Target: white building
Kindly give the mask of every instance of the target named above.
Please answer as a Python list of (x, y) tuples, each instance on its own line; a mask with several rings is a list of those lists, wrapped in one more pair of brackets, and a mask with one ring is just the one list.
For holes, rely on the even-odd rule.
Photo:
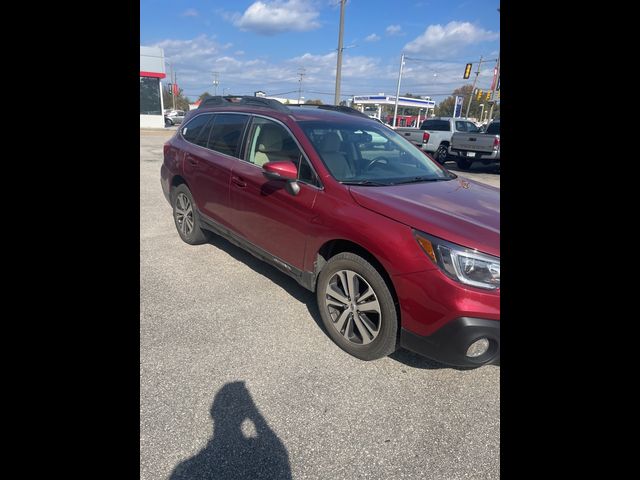
[(162, 86), (161, 79), (166, 77), (165, 69), (164, 54), (163, 49), (160, 48), (140, 46), (140, 128), (164, 128), (164, 117), (163, 113), (164, 109), (162, 95)]

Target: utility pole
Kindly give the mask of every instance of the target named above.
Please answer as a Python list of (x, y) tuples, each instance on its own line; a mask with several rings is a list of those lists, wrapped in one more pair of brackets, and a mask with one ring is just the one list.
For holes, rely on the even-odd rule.
[(489, 119), (492, 119), (493, 110), (496, 103), (495, 94), (499, 76), (500, 76), (500, 55), (499, 53), (498, 58), (496, 63), (495, 72), (496, 72), (492, 87), (492, 103), (489, 115)]
[(401, 56), (401, 57), (399, 73), (395, 102), (394, 112), (393, 125), (395, 128), (397, 125), (397, 113), (399, 96), (401, 80), (403, 69), (405, 56), (403, 52)]
[(465, 117), (468, 118), (469, 114), (470, 107), (473, 97), (477, 80), (480, 72), (480, 68), (482, 63), (482, 57), (481, 55), (477, 70), (475, 74), (476, 75), (473, 84), (468, 105), (467, 108)]
[(213, 84), (215, 88), (215, 96), (217, 96), (217, 87), (219, 84), (218, 75), (219, 73), (217, 72), (213, 72), (214, 76)]
[(342, 63), (343, 41), (344, 19), (344, 11), (346, 0), (341, 0), (340, 15), (339, 34), (337, 56), (336, 83), (335, 89), (334, 104), (339, 106), (340, 100), (340, 94), (341, 72)]
[(303, 77), (305, 74), (305, 69), (303, 68), (301, 68), (298, 73), (299, 77), (300, 75), (299, 82), (298, 103), (298, 106), (300, 103), (301, 93), (302, 81)]
[(175, 101), (176, 94), (175, 96), (176, 91), (175, 86), (175, 73), (173, 69), (173, 64), (171, 64), (172, 78), (172, 85), (173, 93), (172, 91), (173, 106), (173, 110), (177, 109), (176, 108)]
[[(489, 116), (489, 120), (493, 119), (492, 118), (493, 111), (494, 107), (496, 104), (495, 94), (498, 80), (500, 75), (500, 50), (498, 53), (498, 57), (496, 63), (496, 74), (493, 82), (492, 89), (492, 100), (493, 100), (490, 111)], [(497, 8), (498, 13), (500, 13), (500, 8)]]

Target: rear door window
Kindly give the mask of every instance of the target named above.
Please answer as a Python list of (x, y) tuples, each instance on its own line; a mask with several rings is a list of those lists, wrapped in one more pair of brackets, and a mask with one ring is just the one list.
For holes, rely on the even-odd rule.
[(249, 116), (242, 114), (216, 114), (212, 125), (211, 134), (209, 135), (207, 148), (223, 154), (235, 157), (239, 157), (239, 149)]

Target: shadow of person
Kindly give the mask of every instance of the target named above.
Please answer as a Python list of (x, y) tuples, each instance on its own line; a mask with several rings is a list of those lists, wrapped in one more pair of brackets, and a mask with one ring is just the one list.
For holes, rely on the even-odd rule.
[(169, 480), (228, 479), (291, 479), (291, 473), (288, 453), (284, 445), (267, 424), (265, 420), (259, 412), (243, 382), (232, 382), (223, 386), (215, 396), (210, 412), (214, 423), (214, 435), (200, 452), (176, 466)]

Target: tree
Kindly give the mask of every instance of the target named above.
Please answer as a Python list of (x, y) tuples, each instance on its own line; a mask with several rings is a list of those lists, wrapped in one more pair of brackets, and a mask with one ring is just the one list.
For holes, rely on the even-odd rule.
[(198, 100), (201, 101), (206, 98), (212, 96), (209, 92), (206, 91), (198, 97)]
[[(175, 109), (180, 110), (188, 111), (190, 102), (188, 98), (183, 96), (183, 90), (180, 88), (178, 94), (175, 98)], [(165, 109), (169, 109), (173, 108), (174, 100), (172, 95), (170, 95), (168, 86), (165, 86), (162, 91), (163, 97), (163, 101)]]
[[(453, 95), (447, 98), (438, 104), (435, 109), (436, 116), (443, 116), (448, 117), (453, 116), (455, 100), (455, 96), (463, 96), (463, 101), (461, 115), (463, 118), (466, 114), (469, 101), (469, 96), (472, 92), (472, 85), (467, 84), (453, 91)], [(485, 117), (491, 109), (491, 103), (486, 101), (486, 90), (483, 90), (483, 94), (479, 101), (477, 95), (473, 95), (470, 108), (469, 109), (469, 117), (480, 120), (480, 115), (482, 112), (482, 108), (481, 104), (484, 104), (484, 112)], [(499, 117), (499, 103), (495, 104), (493, 112), (493, 117)]]
[(319, 99), (315, 99), (313, 100), (309, 100), (305, 101), (305, 104), (319, 105), (323, 105), (323, 102)]

